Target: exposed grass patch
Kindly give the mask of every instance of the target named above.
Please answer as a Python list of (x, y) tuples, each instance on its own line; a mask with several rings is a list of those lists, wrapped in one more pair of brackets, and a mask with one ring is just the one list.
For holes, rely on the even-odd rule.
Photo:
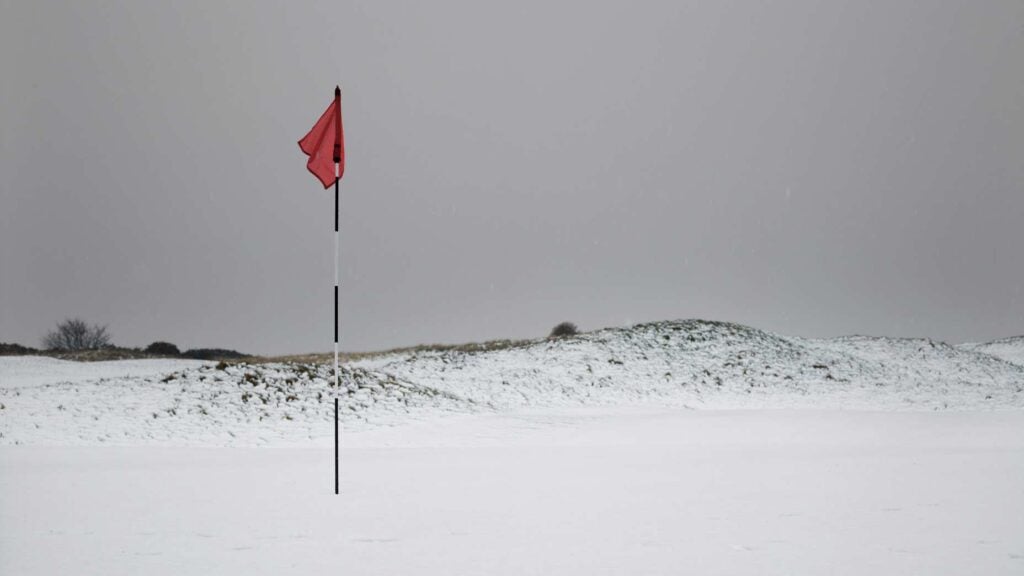
[[(545, 341), (545, 339), (521, 340), (502, 339), (478, 343), (446, 344), (428, 344), (396, 348), (379, 351), (363, 352), (351, 352), (339, 353), (339, 363), (343, 363), (396, 354), (409, 354), (443, 352), (455, 352), (472, 353), (487, 352), (525, 347)], [(252, 363), (288, 363), (311, 364), (325, 364), (333, 362), (333, 353), (320, 353), (277, 356), (253, 357), (245, 361)]]

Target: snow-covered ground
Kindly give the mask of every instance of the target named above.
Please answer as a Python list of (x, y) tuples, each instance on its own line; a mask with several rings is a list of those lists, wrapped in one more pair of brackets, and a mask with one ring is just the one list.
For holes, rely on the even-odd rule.
[[(569, 338), (476, 348), (399, 351), (343, 365), (340, 388), (334, 388), (330, 366), (288, 363), (222, 365), (158, 360), (79, 364), (43, 358), (0, 358), (0, 574), (336, 574), (824, 574), (1024, 574), (1024, 338), (955, 346), (929, 340), (856, 337), (817, 339), (786, 337), (732, 324), (686, 320), (604, 330)], [(342, 400), (342, 496), (332, 496), (333, 398)]]
[(126, 360), (91, 362), (77, 362), (37, 356), (0, 356), (0, 388), (35, 386), (65, 382), (82, 382), (115, 378), (146, 378), (202, 366), (211, 363), (196, 360), (164, 359)]
[(515, 574), (889, 575), (1024, 574), (1024, 411), (887, 412), (791, 410), (698, 411), (645, 411), (604, 408), (452, 417), (349, 434), (342, 451), (342, 495), (332, 496), (332, 452), (328, 443), (312, 448), (0, 447), (0, 573), (136, 575), (225, 574), (361, 574)]
[(572, 338), (533, 341), (484, 351), (444, 350), (408, 351), (375, 356), (342, 366), (342, 389), (335, 390), (330, 366), (289, 363), (228, 366), (160, 360), (79, 364), (43, 358), (0, 358), (0, 444), (98, 445), (262, 445), (316, 441), (333, 415), (333, 398), (340, 398), (345, 428), (358, 430), (453, 414), (517, 411), (526, 408), (568, 408), (602, 406), (634, 406), (709, 409), (803, 408), (826, 409), (911, 410), (1024, 409), (1024, 365), (1010, 361), (1024, 356), (1024, 339), (1001, 341), (996, 348), (977, 345), (954, 346), (929, 340), (862, 337), (811, 339), (782, 336), (734, 324), (700, 321), (657, 323), (597, 331)]
[[(522, 406), (655, 404), (705, 408), (759, 408), (770, 407), (890, 409), (1024, 408), (1024, 364), (1012, 363), (1000, 356), (929, 340), (870, 337), (811, 339), (782, 336), (735, 324), (690, 320), (601, 330), (569, 339), (543, 340), (487, 352), (438, 351), (404, 352), (357, 361), (356, 366), (441, 390), (484, 404), (502, 408)], [(1024, 338), (1016, 341), (1017, 353), (1024, 358)], [(1014, 358), (1012, 346), (999, 352)]]
[(985, 353), (1019, 365), (1024, 366), (1024, 336), (1017, 336), (983, 343), (971, 343), (958, 346), (963, 349)]

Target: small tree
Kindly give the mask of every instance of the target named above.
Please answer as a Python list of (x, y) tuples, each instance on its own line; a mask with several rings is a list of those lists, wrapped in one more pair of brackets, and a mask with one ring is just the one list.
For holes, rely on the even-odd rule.
[(181, 353), (178, 347), (172, 343), (162, 341), (158, 341), (150, 344), (144, 351), (149, 354), (168, 356), (180, 356)]
[(57, 328), (46, 335), (43, 339), (43, 346), (49, 350), (77, 351), (97, 349), (111, 346), (110, 337), (106, 326), (90, 325), (78, 318), (64, 320), (58, 324)]
[(550, 333), (549, 337), (553, 338), (571, 336), (578, 334), (578, 328), (573, 322), (562, 322), (555, 326)]

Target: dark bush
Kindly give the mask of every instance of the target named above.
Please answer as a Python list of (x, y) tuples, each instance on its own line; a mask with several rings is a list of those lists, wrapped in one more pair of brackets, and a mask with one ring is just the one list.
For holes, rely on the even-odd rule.
[(0, 356), (7, 355), (27, 355), (39, 353), (39, 350), (30, 347), (26, 347), (15, 343), (0, 343)]
[(190, 349), (183, 353), (182, 356), (190, 359), (207, 360), (236, 359), (248, 356), (235, 350), (211, 348), (212, 349), (203, 348), (201, 349)]
[(180, 356), (181, 353), (178, 347), (172, 343), (161, 341), (157, 341), (150, 344), (144, 351), (148, 354), (167, 356)]
[(43, 338), (43, 347), (49, 350), (73, 351), (92, 350), (111, 347), (110, 337), (106, 326), (90, 325), (78, 318), (65, 320)]
[(570, 336), (576, 335), (579, 332), (577, 326), (571, 322), (562, 322), (553, 328), (549, 336), (552, 338)]

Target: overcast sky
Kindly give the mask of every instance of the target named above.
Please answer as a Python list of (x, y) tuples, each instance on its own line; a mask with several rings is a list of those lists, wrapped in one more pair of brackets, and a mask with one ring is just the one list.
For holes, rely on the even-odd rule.
[(736, 321), (787, 334), (821, 337), (857, 333), (969, 341), (1024, 333), (1024, 4), (1018, 0), (888, 2), (364, 2), (39, 2), (1, 0), (0, 341), (34, 345), (59, 319), (74, 315), (109, 325), (117, 345), (139, 346), (165, 339), (184, 347), (228, 347), (261, 354), (331, 349), (333, 199), (308, 172), (297, 144), (342, 84), (347, 156), (341, 215), (342, 348), (354, 351), (419, 343), (544, 336), (559, 320), (575, 321), (582, 329), (690, 317)]

